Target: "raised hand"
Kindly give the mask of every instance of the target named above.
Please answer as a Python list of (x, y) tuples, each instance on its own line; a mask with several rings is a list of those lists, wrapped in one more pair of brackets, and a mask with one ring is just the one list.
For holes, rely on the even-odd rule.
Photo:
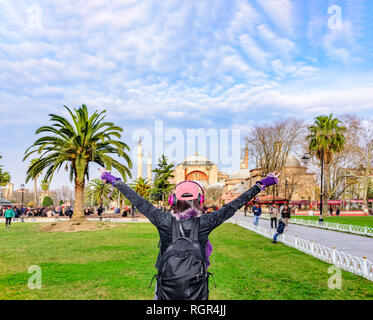
[(282, 173), (276, 171), (268, 174), (267, 177), (257, 182), (258, 186), (263, 190), (267, 187), (273, 185), (278, 184), (279, 180), (279, 176), (280, 177)]
[(104, 168), (103, 170), (99, 169), (99, 171), (101, 174), (101, 180), (105, 183), (109, 183), (115, 186), (116, 181), (121, 180), (121, 178), (118, 178), (114, 176)]

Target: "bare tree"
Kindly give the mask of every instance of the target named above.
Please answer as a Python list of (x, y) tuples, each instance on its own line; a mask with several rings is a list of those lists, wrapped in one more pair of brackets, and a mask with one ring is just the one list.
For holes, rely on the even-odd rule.
[(74, 199), (74, 192), (67, 186), (63, 186), (56, 190), (58, 199), (63, 201), (64, 202), (68, 202), (72, 203)]
[(281, 170), (285, 164), (289, 154), (300, 142), (302, 139), (305, 127), (303, 121), (292, 118), (287, 118), (276, 121), (272, 124), (260, 126), (255, 126), (250, 132), (246, 139), (251, 157), (255, 162), (258, 169), (259, 167), (264, 175), (265, 175), (276, 170)]
[(367, 206), (368, 202), (368, 198), (370, 179), (370, 175), (372, 174), (373, 158), (373, 120), (361, 120), (361, 125), (358, 131), (358, 138), (354, 145), (353, 149), (358, 155), (359, 170), (363, 177), (363, 193), (364, 205)]
[(211, 186), (206, 189), (206, 204), (217, 204), (217, 202), (220, 206), (220, 199), (223, 193), (223, 187), (221, 186)]

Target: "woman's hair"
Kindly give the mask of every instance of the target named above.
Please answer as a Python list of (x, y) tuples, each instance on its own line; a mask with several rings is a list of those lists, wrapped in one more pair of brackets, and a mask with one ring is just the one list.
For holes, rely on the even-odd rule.
[(194, 199), (196, 200), (178, 200), (175, 207), (173, 208), (175, 213), (177, 213), (182, 212), (191, 208), (201, 211), (201, 209), (200, 204), (198, 199)]

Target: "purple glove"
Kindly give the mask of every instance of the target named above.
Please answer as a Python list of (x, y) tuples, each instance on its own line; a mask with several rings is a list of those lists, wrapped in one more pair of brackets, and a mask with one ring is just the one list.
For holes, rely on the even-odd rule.
[(121, 180), (121, 178), (113, 177), (115, 176), (111, 175), (111, 172), (108, 172), (104, 171), (101, 176), (101, 180), (106, 180), (106, 183), (109, 183), (113, 185), (114, 187), (116, 182), (117, 181)]
[(210, 266), (210, 259), (209, 259), (213, 249), (213, 247), (210, 241), (208, 239), (207, 241), (205, 251), (206, 260), (207, 268)]
[(280, 175), (276, 175), (276, 171), (275, 173), (272, 173), (268, 174), (266, 178), (262, 179), (262, 180), (257, 182), (257, 185), (263, 190), (267, 187), (273, 185), (278, 184), (279, 181), (278, 176)]

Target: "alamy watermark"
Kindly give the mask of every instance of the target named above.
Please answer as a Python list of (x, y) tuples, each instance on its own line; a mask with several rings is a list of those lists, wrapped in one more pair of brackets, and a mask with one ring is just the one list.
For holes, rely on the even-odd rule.
[[(240, 129), (217, 129), (213, 128), (207, 129), (189, 129), (183, 130), (176, 128), (171, 128), (165, 129), (162, 121), (155, 121), (154, 128), (154, 132), (148, 129), (143, 128), (135, 130), (132, 135), (132, 141), (137, 142), (141, 138), (143, 147), (157, 159), (164, 153), (170, 162), (177, 162), (189, 156), (197, 153), (208, 158), (211, 162), (232, 168), (236, 166), (237, 159), (240, 159), (241, 150), (240, 141)], [(138, 149), (134, 148), (133, 153), (133, 158), (136, 159)]]
[(328, 8), (328, 14), (331, 15), (328, 20), (328, 27), (333, 30), (338, 30), (342, 29), (342, 10), (340, 6), (336, 5), (333, 5)]
[(36, 4), (34, 4), (28, 8), (27, 13), (28, 17), (27, 22), (27, 27), (32, 30), (40, 30), (42, 27), (42, 10), (40, 6)]
[(341, 290), (342, 288), (342, 273), (341, 269), (334, 265), (333, 265), (328, 268), (328, 273), (333, 275), (328, 279), (328, 288), (334, 290), (336, 289)]
[(42, 276), (41, 267), (36, 265), (31, 265), (28, 269), (28, 273), (29, 273), (33, 274), (29, 277), (27, 285), (29, 289), (33, 290), (36, 289), (41, 289), (42, 287)]

